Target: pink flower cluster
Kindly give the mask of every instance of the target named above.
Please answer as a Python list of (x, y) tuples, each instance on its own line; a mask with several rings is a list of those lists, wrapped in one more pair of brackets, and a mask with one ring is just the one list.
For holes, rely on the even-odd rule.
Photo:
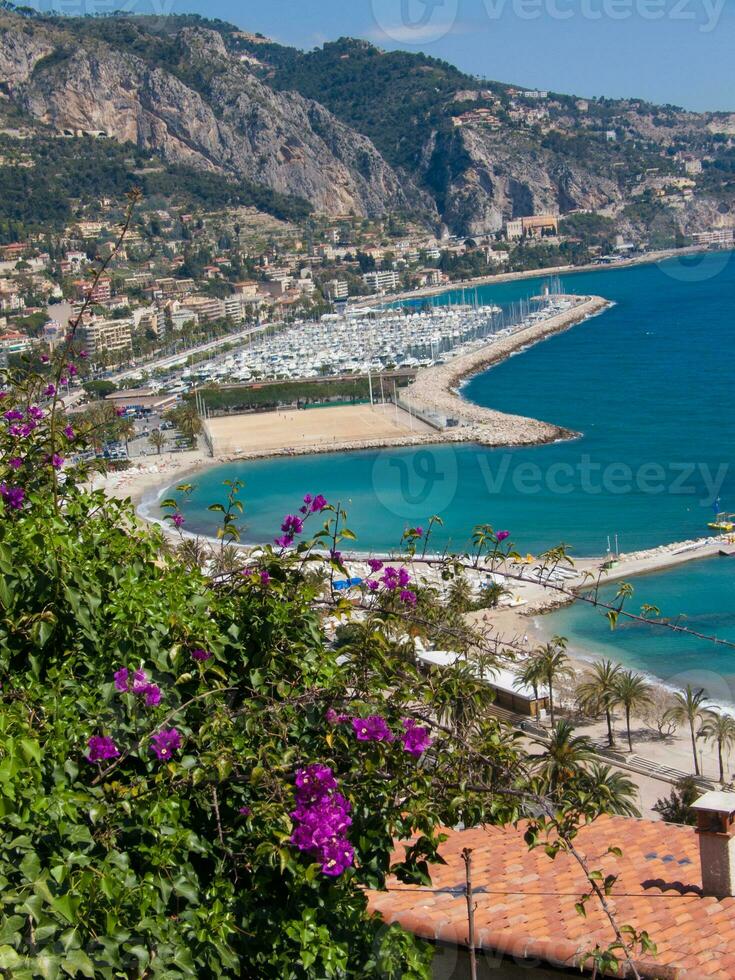
[(338, 784), (329, 766), (317, 763), (298, 770), (295, 779), (297, 808), (290, 814), (295, 826), (291, 836), (291, 844), (320, 861), (322, 873), (331, 877), (337, 877), (354, 863), (354, 850), (345, 834), (352, 822), (349, 814), (352, 805), (338, 790)]
[(432, 742), (428, 729), (421, 726), (413, 719), (409, 718), (403, 718), (402, 722), (404, 729), (404, 733), (400, 736), (404, 750), (415, 758), (419, 758), (423, 752), (431, 746)]
[(99, 762), (117, 757), (121, 754), (114, 741), (111, 737), (94, 735), (89, 738), (88, 743), (88, 753), (85, 758), (91, 763)]
[(351, 723), (356, 739), (362, 742), (383, 742), (388, 743), (395, 742), (397, 737), (406, 752), (417, 758), (432, 745), (432, 740), (428, 729), (418, 724), (413, 718), (402, 718), (403, 732), (396, 737), (383, 717), (374, 715), (363, 718), (338, 713), (331, 708), (326, 711), (326, 719), (331, 724)]
[(157, 706), (161, 700), (161, 689), (155, 684), (150, 682), (147, 672), (142, 669), (136, 669), (133, 673), (131, 678), (129, 669), (123, 667), (114, 673), (114, 682), (116, 690), (124, 693), (131, 692), (144, 698), (147, 706)]
[(303, 529), (303, 520), (295, 515), (289, 514), (284, 519), (281, 526), (282, 535), (275, 538), (275, 544), (284, 548), (290, 546), (293, 542), (296, 536), (302, 533)]
[(304, 515), (311, 513), (315, 513), (323, 511), (328, 505), (326, 499), (322, 494), (318, 494), (312, 497), (310, 494), (306, 494), (303, 499), (304, 501), (303, 505), (299, 508), (300, 513)]
[(150, 748), (160, 761), (165, 761), (171, 758), (174, 752), (181, 747), (181, 738), (180, 734), (176, 728), (170, 728), (168, 729), (162, 729), (154, 734), (150, 740)]
[(405, 605), (412, 607), (417, 604), (417, 594), (411, 589), (407, 588), (411, 581), (409, 572), (404, 568), (395, 568), (391, 566), (384, 567), (383, 563), (377, 559), (368, 559), (368, 566), (374, 575), (383, 569), (383, 575), (380, 580), (374, 579), (367, 579), (365, 583), (368, 589), (373, 592), (379, 591), (381, 582), (386, 592), (398, 592), (401, 600)]
[(274, 543), (279, 547), (286, 548), (293, 544), (295, 537), (303, 533), (304, 519), (311, 514), (323, 511), (328, 505), (326, 498), (320, 494), (313, 496), (307, 493), (303, 499), (303, 503), (299, 510), (301, 517), (293, 514), (286, 515), (281, 525), (282, 534), (274, 539)]
[(3, 418), (9, 423), (7, 432), (11, 437), (19, 439), (27, 438), (37, 427), (38, 422), (45, 417), (45, 412), (36, 405), (30, 406), (25, 414), (21, 411), (17, 409), (11, 409), (3, 413)]
[(210, 651), (200, 648), (196, 648), (191, 651), (191, 656), (195, 661), (200, 662), (205, 662), (212, 658), (212, 654)]
[(25, 491), (20, 487), (7, 485), (4, 481), (0, 485), (0, 495), (9, 508), (16, 510), (22, 509), (23, 504), (25, 497)]

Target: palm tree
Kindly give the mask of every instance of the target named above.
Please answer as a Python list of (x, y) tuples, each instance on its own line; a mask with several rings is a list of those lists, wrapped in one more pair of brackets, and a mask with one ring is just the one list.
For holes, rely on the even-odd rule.
[(633, 747), (630, 722), (632, 711), (651, 703), (651, 688), (642, 676), (632, 671), (621, 671), (616, 682), (616, 688), (619, 703), (623, 705), (625, 713), (627, 736), (630, 752), (633, 752)]
[(613, 709), (620, 702), (617, 690), (618, 676), (623, 668), (609, 660), (603, 660), (593, 665), (587, 679), (580, 684), (577, 689), (577, 696), (582, 709), (594, 715), (604, 712), (606, 717), (608, 734), (608, 747), (613, 747), (615, 742), (612, 718)]
[(574, 736), (574, 726), (567, 720), (561, 720), (551, 729), (549, 743), (544, 743), (545, 751), (535, 758), (537, 770), (548, 792), (552, 792), (578, 776), (584, 762), (594, 759), (594, 747), (588, 736)]
[(543, 667), (540, 659), (532, 655), (526, 659), (519, 665), (515, 668), (515, 686), (520, 687), (524, 686), (531, 687), (534, 693), (534, 700), (539, 701), (539, 687), (544, 678), (543, 671)]
[(166, 437), (164, 433), (159, 430), (155, 430), (149, 435), (148, 439), (149, 443), (157, 450), (157, 454), (160, 455), (166, 444)]
[(700, 770), (697, 752), (695, 729), (696, 722), (706, 717), (708, 713), (706, 703), (707, 697), (703, 689), (696, 690), (688, 683), (684, 693), (678, 692), (674, 693), (674, 705), (666, 712), (669, 719), (679, 725), (689, 724), (694, 763), (695, 774), (700, 776)]
[(202, 430), (202, 422), (197, 410), (195, 403), (192, 401), (186, 401), (167, 412), (165, 417), (171, 420), (183, 435), (188, 439), (193, 442), (195, 438)]
[(735, 742), (735, 718), (718, 712), (712, 712), (707, 714), (698, 734), (707, 741), (712, 741), (718, 746), (719, 782), (725, 783), (723, 756), (723, 749), (729, 750)]
[(550, 721), (553, 728), (555, 724), (553, 685), (556, 679), (573, 676), (573, 671), (569, 659), (565, 652), (567, 641), (564, 637), (554, 636), (550, 642), (538, 648), (534, 656), (539, 662), (541, 674), (547, 685), (549, 694), (549, 705)]
[(613, 769), (609, 766), (597, 763), (592, 763), (586, 773), (589, 784), (589, 791), (592, 797), (598, 804), (603, 812), (632, 817), (640, 817), (640, 812), (634, 802), (637, 796), (637, 788), (634, 782), (624, 774)]
[(125, 444), (126, 454), (129, 454), (129, 448), (128, 443), (130, 438), (134, 436), (136, 431), (134, 422), (128, 418), (121, 418), (116, 425), (118, 438), (122, 438)]

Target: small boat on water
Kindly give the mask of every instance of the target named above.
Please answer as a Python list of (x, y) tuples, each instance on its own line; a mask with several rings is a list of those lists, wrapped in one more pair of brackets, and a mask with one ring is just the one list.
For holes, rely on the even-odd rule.
[(732, 519), (735, 515), (730, 513), (718, 513), (714, 521), (708, 523), (708, 527), (718, 533), (730, 533), (735, 531), (735, 523)]

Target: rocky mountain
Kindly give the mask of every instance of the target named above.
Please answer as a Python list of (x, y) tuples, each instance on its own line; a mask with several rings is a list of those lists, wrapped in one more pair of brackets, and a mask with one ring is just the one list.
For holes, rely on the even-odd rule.
[(294, 93), (284, 94), (274, 91), (229, 57), (219, 33), (186, 27), (176, 38), (192, 77), (207, 75), (207, 95), (173, 73), (95, 39), (74, 37), (71, 31), (6, 13), (0, 15), (0, 84), (6, 95), (29, 115), (56, 130), (102, 132), (119, 141), (127, 141), (158, 153), (168, 160), (231, 175), (310, 201), (318, 210), (330, 213), (374, 214), (413, 207), (393, 169), (383, 159), (369, 139), (351, 130), (318, 103)]
[[(459, 233), (477, 235), (499, 231), (506, 219), (548, 210), (561, 213), (602, 209), (629, 231), (650, 221), (652, 210), (685, 231), (735, 214), (735, 170), (731, 142), (732, 116), (692, 113), (633, 100), (584, 100), (552, 93), (529, 93), (504, 84), (470, 77), (448, 64), (422, 55), (382, 51), (366, 42), (344, 39), (305, 53), (241, 31), (231, 25), (192, 16), (169, 17), (47, 18), (0, 11), (0, 93), (17, 109), (56, 131), (98, 131), (156, 153), (175, 164), (184, 164), (307, 200), (318, 212), (369, 215), (404, 212)], [(707, 168), (695, 191), (672, 203), (663, 199), (657, 179), (681, 175), (683, 152), (705, 159)]]

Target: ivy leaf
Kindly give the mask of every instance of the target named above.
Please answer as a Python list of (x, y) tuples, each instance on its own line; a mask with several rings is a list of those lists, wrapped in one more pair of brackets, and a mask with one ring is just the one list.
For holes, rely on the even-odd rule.
[(95, 970), (94, 965), (85, 952), (79, 949), (75, 949), (68, 952), (61, 964), (62, 969), (72, 977), (75, 977), (77, 973), (81, 972), (83, 976), (90, 978), (94, 980), (95, 974)]

